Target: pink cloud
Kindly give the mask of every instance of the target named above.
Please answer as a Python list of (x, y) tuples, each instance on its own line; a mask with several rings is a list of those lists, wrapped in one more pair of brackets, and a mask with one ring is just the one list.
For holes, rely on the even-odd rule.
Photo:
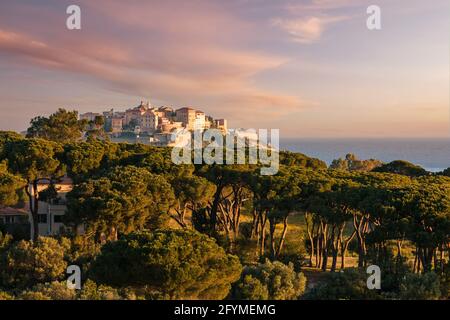
[(286, 32), (292, 41), (304, 44), (314, 43), (319, 41), (326, 29), (336, 23), (350, 19), (349, 15), (340, 13), (340, 9), (348, 9), (348, 8), (361, 5), (361, 0), (310, 0), (286, 4), (285, 9), (287, 15), (282, 18), (278, 18), (272, 19), (272, 25)]
[(284, 58), (270, 56), (241, 50), (225, 49), (211, 45), (204, 47), (183, 49), (175, 45), (157, 48), (147, 55), (138, 50), (137, 54), (121, 47), (120, 43), (111, 42), (106, 45), (94, 39), (83, 39), (83, 41), (66, 43), (60, 40), (54, 43), (34, 38), (29, 35), (0, 29), (0, 51), (9, 54), (11, 59), (47, 69), (80, 74), (99, 80), (106, 86), (116, 91), (132, 95), (156, 97), (160, 100), (179, 102), (197, 101), (201, 103), (207, 103), (215, 100), (222, 101), (222, 109), (229, 109), (230, 105), (227, 101), (233, 101), (232, 105), (249, 110), (263, 110), (267, 108), (277, 107), (281, 110), (296, 106), (301, 107), (300, 100), (275, 93), (264, 93), (252, 84), (251, 78), (260, 72), (276, 67), (284, 63)]
[[(133, 1), (127, 2), (111, 0), (106, 3), (101, 1), (80, 1), (83, 16), (82, 30), (78, 32), (69, 31), (64, 28), (52, 29), (52, 24), (59, 19), (49, 17), (52, 23), (35, 25), (25, 24), (18, 29), (0, 25), (0, 51), (12, 61), (57, 72), (82, 75), (96, 81), (103, 87), (123, 94), (151, 98), (173, 104), (196, 104), (200, 108), (206, 107), (213, 113), (227, 115), (232, 110), (237, 110), (256, 120), (260, 117), (282, 115), (293, 109), (303, 108), (305, 104), (300, 97), (259, 88), (256, 79), (261, 73), (278, 68), (289, 60), (284, 57), (248, 48), (247, 43), (256, 39), (260, 33), (255, 32), (256, 25), (249, 21), (240, 19), (220, 2), (197, 0), (188, 2), (171, 0), (164, 2), (137, 2)], [(24, 17), (30, 12), (35, 12), (36, 7), (16, 8), (17, 13), (23, 11)]]
[(274, 19), (272, 22), (273, 25), (278, 27), (285, 31), (289, 34), (292, 41), (305, 44), (312, 43), (317, 41), (321, 38), (322, 34), (327, 26), (334, 23), (345, 20), (347, 17), (324, 17), (313, 16), (309, 17), (290, 19)]
[(297, 1), (286, 6), (291, 13), (302, 14), (309, 11), (320, 12), (345, 8), (360, 6), (365, 4), (364, 1), (369, 4), (369, 0), (309, 0), (300, 2)]

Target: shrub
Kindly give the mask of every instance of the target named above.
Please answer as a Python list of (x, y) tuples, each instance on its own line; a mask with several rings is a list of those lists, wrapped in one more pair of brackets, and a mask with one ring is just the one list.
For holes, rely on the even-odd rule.
[(9, 245), (12, 243), (12, 239), (13, 239), (11, 235), (7, 234), (2, 234), (4, 233), (0, 232), (0, 252), (8, 249)]
[(441, 292), (444, 299), (450, 299), (450, 261), (448, 261), (447, 264), (444, 265), (443, 274), (441, 278)]
[(101, 244), (97, 243), (91, 238), (85, 236), (81, 236), (77, 235), (77, 236), (71, 238), (70, 240), (66, 238), (61, 239), (66, 249), (65, 260), (72, 264), (80, 266), (82, 269), (82, 275), (86, 274), (89, 268), (90, 264), (100, 252)]
[(14, 300), (14, 296), (9, 293), (4, 291), (0, 291), (0, 301), (3, 300)]
[(266, 300), (269, 298), (269, 294), (267, 286), (265, 285), (259, 280), (255, 278), (251, 275), (245, 275), (241, 282), (238, 283), (235, 288), (235, 294), (234, 298), (242, 300)]
[(375, 168), (372, 172), (377, 172), (392, 173), (409, 176), (413, 177), (417, 177), (427, 175), (427, 171), (423, 168), (419, 166), (406, 161), (401, 160), (397, 160), (391, 162)]
[(405, 300), (435, 300), (441, 298), (440, 280), (437, 274), (433, 272), (429, 272), (424, 274), (417, 274), (411, 273), (407, 274), (404, 280), (400, 285), (399, 298)]
[(35, 286), (30, 290), (25, 290), (19, 295), (19, 299), (28, 300), (72, 300), (76, 299), (76, 291), (68, 288), (66, 283), (62, 282), (54, 281), (55, 282), (39, 284)]
[(60, 245), (58, 241), (52, 238), (44, 237), (39, 237), (37, 241), (33, 242), (23, 240), (13, 244), (7, 250), (0, 250), (0, 278), (2, 285), (8, 288), (21, 289), (30, 287), (38, 283), (51, 282), (60, 279), (66, 269), (67, 264), (64, 259), (64, 248)]
[(254, 266), (249, 266), (245, 267), (241, 276), (241, 280), (234, 286), (234, 297), (238, 299), (253, 299), (290, 300), (298, 299), (304, 293), (306, 285), (306, 279), (302, 273), (295, 272), (294, 267), (291, 263), (287, 265), (277, 261), (273, 262), (267, 261)]
[(305, 295), (305, 299), (318, 300), (356, 300), (377, 299), (379, 296), (379, 292), (375, 290), (369, 290), (367, 287), (367, 274), (364, 272), (357, 269), (350, 268), (342, 272), (332, 273), (328, 273), (323, 281), (315, 286), (309, 293)]
[(305, 254), (302, 252), (294, 253), (296, 252), (292, 253), (288, 253), (282, 254), (277, 259), (285, 264), (293, 263), (292, 264), (296, 272), (300, 272), (302, 267), (306, 264)]
[(84, 284), (81, 291), (79, 295), (79, 299), (84, 300), (118, 300), (121, 298), (117, 290), (111, 287), (103, 285), (98, 285), (93, 281), (88, 279)]

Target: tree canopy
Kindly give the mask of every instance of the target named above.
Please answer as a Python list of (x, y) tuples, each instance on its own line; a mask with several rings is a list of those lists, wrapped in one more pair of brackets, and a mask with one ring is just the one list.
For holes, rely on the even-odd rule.
[(21, 288), (26, 288), (44, 282), (54, 281), (60, 279), (65, 273), (67, 264), (64, 258), (64, 248), (56, 239), (45, 237), (40, 237), (34, 242), (21, 240), (20, 242), (10, 243), (8, 248), (3, 248), (0, 252), (0, 282), (3, 287), (16, 289)]
[[(381, 165), (377, 160), (359, 160), (351, 153), (328, 168), (324, 162), (299, 153), (281, 152), (278, 174), (270, 176), (260, 175), (260, 164), (206, 165), (177, 165), (171, 162), (171, 148), (112, 142), (93, 135), (85, 141), (78, 141), (78, 134), (66, 135), (64, 139), (43, 134), (28, 138), (9, 132), (0, 132), (0, 207), (20, 205), (27, 196), (32, 231), (37, 229), (39, 206), (58, 196), (56, 185), (60, 178), (72, 177), (73, 189), (66, 196), (67, 210), (62, 221), (69, 230), (63, 229), (64, 237), (38, 238), (38, 233), (33, 233), (32, 241), (20, 241), (9, 234), (0, 235), (0, 299), (204, 299), (296, 299), (301, 298), (360, 299), (442, 299), (449, 296), (450, 289), (450, 179), (445, 172), (434, 174), (406, 161), (396, 161)], [(75, 293), (64, 289), (64, 268), (68, 263), (80, 265), (83, 271), (83, 289)], [(381, 267), (383, 277), (382, 288), (379, 292), (367, 291), (365, 267), (375, 264)], [(70, 126), (75, 116), (61, 112), (53, 118)], [(36, 120), (36, 129), (49, 124), (48, 120)], [(316, 283), (306, 288), (305, 277)], [(102, 123), (92, 122), (89, 127), (94, 130)]]
[(94, 234), (98, 236), (104, 234), (111, 239), (117, 239), (118, 233), (128, 233), (145, 228), (158, 228), (162, 222), (169, 217), (167, 213), (175, 200), (172, 188), (163, 176), (152, 174), (147, 169), (130, 166), (117, 167), (104, 177), (97, 179), (91, 179), (78, 185), (67, 195), (68, 203), (68, 209), (65, 218), (66, 223), (74, 227), (85, 224), (88, 234)]
[(39, 116), (31, 120), (30, 126), (27, 130), (27, 137), (32, 138), (40, 138), (57, 142), (63, 143), (80, 140), (87, 124), (87, 121), (78, 119), (78, 111), (68, 111), (61, 108), (48, 117)]
[(91, 277), (99, 283), (115, 286), (147, 287), (148, 292), (153, 295), (173, 299), (222, 299), (227, 296), (232, 283), (239, 278), (241, 271), (241, 265), (237, 257), (226, 253), (215, 241), (207, 236), (194, 231), (182, 230), (159, 230), (152, 232), (133, 233), (123, 237), (117, 241), (108, 243), (103, 247), (101, 253), (94, 262), (90, 271)]
[(426, 170), (419, 166), (403, 160), (397, 160), (386, 164), (381, 165), (373, 170), (375, 172), (381, 172), (392, 173), (410, 176), (416, 177), (426, 175), (428, 174)]

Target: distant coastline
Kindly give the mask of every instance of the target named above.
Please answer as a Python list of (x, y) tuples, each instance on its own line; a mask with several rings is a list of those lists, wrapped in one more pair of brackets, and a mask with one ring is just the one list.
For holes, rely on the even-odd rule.
[(318, 158), (324, 161), (329, 165), (333, 159), (344, 158), (347, 153), (352, 153), (357, 155), (361, 159), (368, 159), (372, 158), (387, 162), (395, 160), (405, 160), (424, 167), (427, 171), (438, 172), (450, 167), (450, 138), (397, 138), (393, 139), (377, 138), (338, 138), (334, 139), (330, 138), (280, 138), (280, 148), (286, 150), (303, 153), (309, 156)]

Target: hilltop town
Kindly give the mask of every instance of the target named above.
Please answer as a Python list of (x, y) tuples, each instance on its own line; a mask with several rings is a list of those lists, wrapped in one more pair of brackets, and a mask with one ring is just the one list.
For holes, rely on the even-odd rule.
[(214, 119), (210, 116), (206, 115), (203, 111), (197, 110), (191, 107), (183, 107), (176, 110), (168, 106), (154, 107), (148, 102), (142, 101), (137, 107), (131, 108), (124, 111), (116, 111), (113, 109), (101, 113), (89, 112), (80, 114), (80, 119), (93, 123), (100, 123), (104, 126), (104, 130), (112, 137), (117, 138), (125, 135), (128, 136), (132, 135), (148, 137), (148, 142), (157, 145), (166, 145), (170, 144), (172, 134), (175, 130), (184, 128), (191, 131), (198, 130), (203, 130), (215, 128), (227, 133), (227, 119)]

